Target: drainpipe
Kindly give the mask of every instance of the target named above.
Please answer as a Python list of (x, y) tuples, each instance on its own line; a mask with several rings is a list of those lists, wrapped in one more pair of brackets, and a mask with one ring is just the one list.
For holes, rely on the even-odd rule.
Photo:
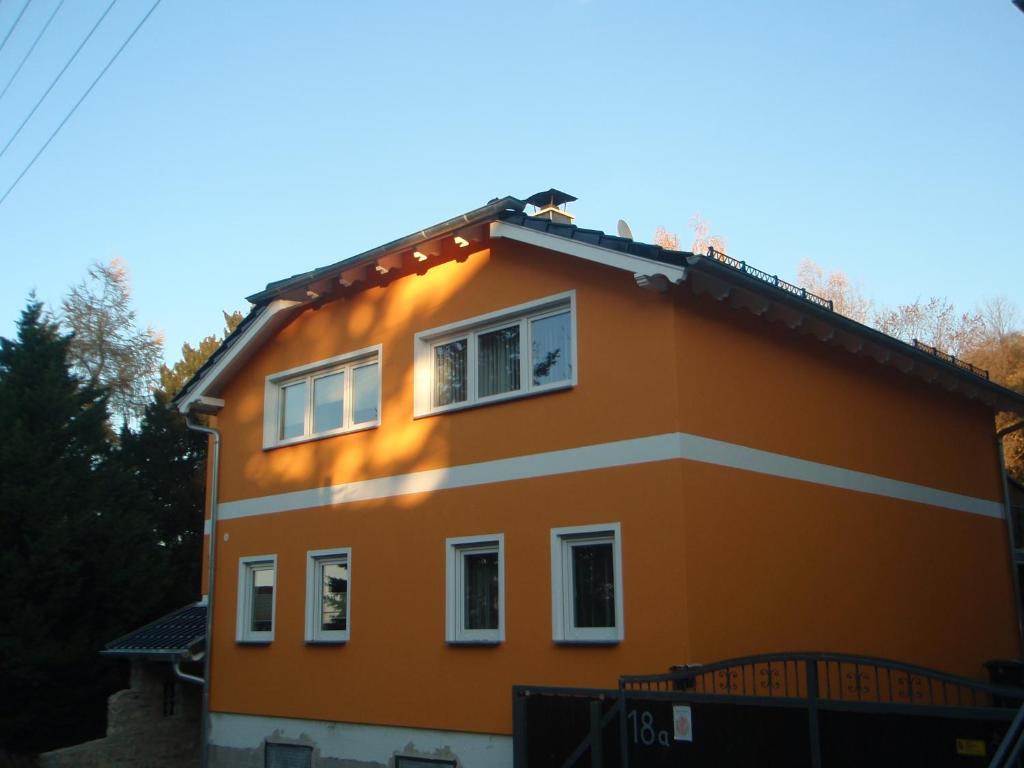
[(172, 663), (172, 668), (175, 675), (180, 680), (194, 684), (205, 686), (205, 679), (197, 676), (186, 673), (181, 669), (181, 658), (175, 658)]
[(200, 768), (207, 768), (209, 763), (209, 746), (210, 714), (209, 710), (212, 648), (212, 625), (214, 605), (215, 556), (216, 550), (218, 507), (218, 491), (220, 434), (217, 429), (195, 423), (191, 420), (192, 410), (186, 414), (185, 423), (188, 428), (212, 437), (213, 449), (210, 488), (210, 530), (208, 548), (208, 563), (206, 633), (206, 647), (204, 657), (204, 664), (201, 723), (200, 758)]
[(1004, 505), (1007, 527), (1012, 580), (1015, 603), (1015, 611), (1017, 618), (1019, 649), (1024, 659), (1024, 618), (1021, 611), (1021, 590), (1014, 538), (1014, 521), (1004, 454), (1003, 438), (1012, 433), (1024, 428), (1024, 420), (997, 431), (996, 435), (1003, 489)]

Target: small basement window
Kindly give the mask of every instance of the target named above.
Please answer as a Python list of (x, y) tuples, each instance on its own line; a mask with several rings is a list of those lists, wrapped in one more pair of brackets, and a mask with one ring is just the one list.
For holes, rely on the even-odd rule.
[(380, 424), (380, 346), (322, 360), (268, 376), (265, 386), (264, 425), (264, 449), (375, 427)]
[(569, 388), (577, 384), (576, 349), (575, 292), (569, 292), (415, 334), (415, 351), (414, 416), (421, 416)]
[(312, 768), (312, 747), (302, 745), (284, 744), (268, 742), (265, 745), (265, 768)]

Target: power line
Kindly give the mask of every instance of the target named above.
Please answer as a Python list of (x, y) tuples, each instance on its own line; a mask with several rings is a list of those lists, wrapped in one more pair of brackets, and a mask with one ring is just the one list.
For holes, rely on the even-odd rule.
[(2, 42), (0, 42), (0, 51), (2, 51), (30, 4), (31, 4), (32, 0), (26, 0), (26, 1), (11, 27), (8, 31)]
[(0, 199), (0, 206), (3, 203), (68, 121), (98, 83), (159, 5), (162, 0), (155, 0), (153, 5), (122, 44), (86, 90), (24, 169), (7, 190)]
[(63, 5), (66, 0), (60, 0), (50, 15), (46, 22), (37, 36), (3, 89), (0, 93), (0, 99), (1, 101), (31, 55), (40, 40)]
[(111, 0), (111, 2), (58, 74), (32, 109), (0, 152), (0, 158), (4, 155), (14, 141), (73, 62), (118, 0)]

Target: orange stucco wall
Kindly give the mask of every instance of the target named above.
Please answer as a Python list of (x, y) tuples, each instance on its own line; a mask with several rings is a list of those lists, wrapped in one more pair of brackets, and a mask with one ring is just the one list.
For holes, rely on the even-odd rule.
[[(499, 733), (511, 732), (511, 684), (613, 686), (619, 674), (655, 672), (674, 664), (759, 652), (808, 649), (869, 653), (978, 676), (986, 658), (1016, 653), (1016, 639), (1004, 524), (998, 519), (683, 460), (673, 460), (228, 520), (219, 524), (212, 708), (221, 711)], [(973, 403), (682, 289), (663, 296), (638, 289), (630, 274), (526, 246), (496, 240), (490, 248), (302, 313), (255, 354), (222, 394), (227, 404), (216, 422), (223, 435), (220, 501), (232, 501), (415, 471), (680, 431), (992, 500), (1001, 493), (990, 412)], [(566, 391), (421, 419), (412, 419), (413, 333), (568, 290), (576, 290), (579, 385)], [(271, 373), (374, 344), (382, 344), (382, 424), (376, 429), (268, 451), (262, 450), (264, 378)], [(621, 523), (626, 640), (612, 647), (558, 646), (551, 641), (550, 529), (561, 525)], [(450, 647), (444, 641), (445, 537), (493, 533), (505, 536), (506, 641), (497, 647)], [(303, 641), (306, 551), (335, 546), (352, 547), (351, 640), (344, 646), (308, 647)], [(273, 553), (278, 557), (276, 637), (268, 647), (234, 643), (238, 558)]]

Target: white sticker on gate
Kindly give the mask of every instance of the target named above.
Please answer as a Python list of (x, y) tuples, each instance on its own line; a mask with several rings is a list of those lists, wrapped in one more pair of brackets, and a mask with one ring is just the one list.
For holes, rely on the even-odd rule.
[(672, 707), (673, 715), (673, 720), (674, 740), (679, 741), (693, 741), (693, 729), (691, 707), (687, 705), (675, 705)]

